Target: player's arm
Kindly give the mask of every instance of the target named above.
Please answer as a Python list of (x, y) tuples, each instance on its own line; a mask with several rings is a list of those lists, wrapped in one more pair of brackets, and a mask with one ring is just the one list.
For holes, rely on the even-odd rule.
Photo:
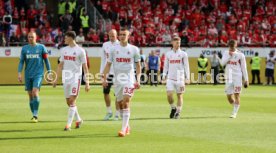
[(89, 78), (89, 72), (87, 64), (87, 57), (85, 49), (84, 51), (83, 49), (80, 55), (80, 59), (82, 64), (83, 71), (84, 69), (85, 83), (86, 83), (85, 86), (85, 90), (87, 93), (90, 89)]
[(225, 66), (230, 59), (232, 57), (227, 54), (228, 51), (225, 51), (223, 55), (221, 61), (219, 58), (219, 61), (221, 65), (221, 66)]
[(141, 57), (139, 51), (139, 50), (136, 46), (135, 50), (136, 49), (134, 57), (134, 61), (136, 65), (136, 76), (137, 80), (136, 81), (135, 88), (138, 89), (140, 88), (140, 83), (141, 69), (141, 62), (140, 64)]
[(111, 67), (112, 64), (114, 59), (113, 58), (113, 50), (111, 50), (108, 59), (107, 57), (107, 61), (103, 71), (103, 77), (102, 75), (103, 80), (102, 85), (103, 87), (107, 87), (108, 83), (107, 82), (107, 75), (110, 71)]
[(137, 80), (137, 84), (136, 88), (139, 89), (140, 88), (140, 84), (141, 70), (141, 65), (140, 61), (138, 62), (136, 62), (136, 77), (137, 79), (136, 82)]
[(242, 54), (241, 61), (241, 68), (243, 76), (244, 82), (244, 87), (247, 87), (248, 85), (248, 78), (247, 67), (246, 60), (244, 54)]
[(23, 51), (23, 50), (22, 48), (20, 58), (18, 66), (18, 80), (21, 84), (22, 82), (22, 75), (21, 75), (23, 68), (25, 60), (25, 55)]
[(53, 87), (55, 88), (56, 87), (59, 76), (61, 73), (63, 69), (64, 63), (63, 59), (62, 61), (62, 56), (60, 59), (60, 62), (57, 67), (56, 74), (56, 78), (53, 82)]
[(169, 60), (168, 62), (169, 58), (168, 60), (167, 55), (166, 53), (164, 64), (163, 75), (162, 73), (163, 79), (162, 77), (163, 82), (163, 84), (166, 79), (168, 71), (169, 65)]
[(45, 63), (47, 71), (50, 72), (51, 71), (51, 67), (48, 57), (48, 53), (46, 48), (44, 47), (46, 46), (43, 46), (42, 57)]
[(103, 87), (107, 87), (108, 83), (107, 82), (107, 74), (109, 73), (112, 63), (108, 61), (105, 66), (103, 72), (103, 77), (102, 75), (103, 79), (103, 84), (102, 82)]
[(190, 72), (189, 63), (188, 56), (187, 53), (185, 57), (184, 55), (184, 68), (185, 78), (185, 82), (186, 84), (190, 84)]
[(198, 62), (198, 67), (203, 68), (201, 65), (199, 61)]
[(102, 48), (101, 56), (101, 60), (100, 73), (102, 75), (104, 70), (106, 61), (104, 49), (104, 45)]

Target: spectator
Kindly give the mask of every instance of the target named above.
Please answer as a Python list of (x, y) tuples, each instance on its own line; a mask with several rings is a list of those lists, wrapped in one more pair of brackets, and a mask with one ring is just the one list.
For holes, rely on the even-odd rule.
[(163, 42), (166, 44), (170, 44), (171, 42), (171, 36), (167, 30), (162, 36)]
[[(208, 64), (208, 59), (205, 57), (204, 56), (202, 53), (198, 59), (198, 82), (199, 84), (204, 83), (206, 83), (206, 75)], [(203, 77), (203, 82), (202, 80)]]
[(35, 0), (35, 9), (37, 10), (41, 10), (46, 7), (46, 3), (42, 0)]
[(9, 41), (11, 27), (12, 21), (12, 17), (8, 11), (6, 11), (5, 15), (3, 17), (3, 27), (4, 35), (6, 36), (5, 40), (8, 41)]
[(88, 16), (86, 11), (84, 11), (83, 14), (80, 15), (81, 25), (82, 29), (83, 27), (83, 32), (86, 33), (88, 32), (89, 28), (89, 16)]
[(88, 34), (87, 38), (89, 42), (90, 41), (93, 43), (99, 43), (100, 42), (99, 37), (95, 30), (91, 29), (93, 30), (89, 33)]
[(64, 15), (60, 17), (62, 28), (63, 31), (67, 31), (69, 26), (69, 24), (70, 26), (73, 21), (73, 18), (71, 14), (70, 14), (68, 10), (67, 10), (65, 14)]
[(19, 40), (15, 33), (16, 32), (12, 32), (12, 35), (11, 35), (9, 43), (10, 43), (10, 46), (17, 46), (15, 43), (19, 42)]
[(246, 46), (251, 46), (251, 38), (247, 32), (245, 35), (245, 36), (242, 37), (242, 44)]
[(23, 31), (21, 36), (19, 38), (19, 42), (23, 43), (21, 44), (26, 44), (28, 42), (27, 33), (24, 31)]
[(35, 24), (35, 20), (37, 13), (38, 12), (34, 9), (34, 5), (30, 5), (30, 8), (27, 12), (27, 16), (29, 27), (33, 28)]
[(255, 77), (257, 77), (258, 84), (261, 84), (260, 79), (260, 71), (261, 63), (261, 59), (258, 55), (260, 54), (257, 52), (256, 51), (255, 55), (250, 61), (251, 66), (252, 80), (251, 84), (255, 84)]
[(215, 35), (213, 34), (218, 34), (218, 32), (216, 28), (213, 23), (209, 25), (211, 26), (208, 28), (208, 34)]
[(20, 11), (20, 26), (21, 28), (25, 28), (26, 26), (27, 19), (26, 18), (25, 9), (22, 7)]
[(85, 42), (85, 38), (83, 34), (83, 32), (80, 32), (78, 36), (76, 38), (76, 42), (79, 43), (84, 43)]
[(147, 67), (149, 71), (149, 77), (151, 87), (153, 85), (155, 85), (157, 88), (158, 80), (158, 76), (157, 78), (158, 72), (160, 69), (160, 58), (157, 56), (155, 51), (151, 51), (150, 56), (148, 58), (147, 63)]
[(55, 37), (54, 41), (56, 44), (57, 48), (63, 47), (62, 46), (64, 41), (63, 32), (61, 31), (59, 31), (57, 36)]
[(1, 46), (5, 47), (6, 45), (6, 43), (5, 34), (1, 32), (0, 35), (0, 46)]
[(181, 40), (181, 45), (185, 47), (188, 47), (189, 45), (189, 39), (187, 31), (183, 31), (182, 33)]
[(155, 39), (155, 44), (157, 45), (161, 45), (163, 43), (163, 39), (161, 34), (159, 33), (158, 33)]
[(228, 37), (226, 31), (223, 31), (221, 36), (220, 37), (220, 46), (224, 47), (228, 46)]

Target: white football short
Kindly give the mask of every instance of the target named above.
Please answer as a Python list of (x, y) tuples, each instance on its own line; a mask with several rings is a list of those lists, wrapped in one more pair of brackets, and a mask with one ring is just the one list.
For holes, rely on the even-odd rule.
[(78, 81), (65, 82), (63, 85), (64, 90), (64, 94), (66, 98), (70, 98), (70, 96), (78, 96), (80, 88), (81, 82), (80, 78)]
[(114, 84), (114, 90), (116, 98), (117, 103), (118, 102), (123, 100), (123, 97), (127, 95), (128, 96), (132, 97), (134, 93), (134, 84), (130, 84), (131, 83), (127, 84)]
[(242, 89), (242, 79), (235, 79), (235, 80), (228, 82), (230, 81), (226, 81), (225, 86), (225, 93), (228, 95), (236, 93), (241, 93)]
[(185, 85), (183, 81), (178, 81), (167, 79), (166, 86), (167, 91), (175, 91), (177, 93), (184, 93), (185, 91)]

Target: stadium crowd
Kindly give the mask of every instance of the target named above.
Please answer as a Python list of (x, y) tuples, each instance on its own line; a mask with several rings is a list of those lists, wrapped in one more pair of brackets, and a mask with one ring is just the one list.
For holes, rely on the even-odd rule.
[[(181, 38), (182, 46), (192, 46), (211, 47), (226, 46), (228, 40), (233, 39), (237, 40), (240, 46), (262, 47), (263, 46), (276, 47), (276, 2), (269, 0), (166, 0), (91, 0), (91, 4), (95, 6), (104, 19), (110, 19), (112, 23), (111, 26), (105, 27), (107, 31), (112, 28), (118, 30), (122, 27), (127, 27), (131, 32), (130, 43), (140, 46), (156, 46), (169, 44), (173, 35), (179, 35)], [(30, 6), (26, 1), (8, 0), (1, 0), (0, 5), (0, 17), (1, 23), (0, 46), (14, 45), (18, 42), (23, 43), (27, 41), (26, 37), (26, 33), (31, 30), (35, 31), (38, 35), (38, 41), (47, 44), (56, 44), (61, 45), (63, 41), (62, 35), (67, 31), (73, 29), (78, 33), (77, 42), (82, 43), (100, 44), (108, 40), (107, 32), (102, 31), (102, 20), (96, 21), (100, 28), (96, 29), (90, 28), (89, 20), (92, 20), (86, 12), (82, 1), (70, 0), (59, 0), (57, 3), (58, 9), (56, 13), (46, 8), (47, 1), (43, 0), (34, 0)], [(59, 21), (57, 25), (55, 20)]]

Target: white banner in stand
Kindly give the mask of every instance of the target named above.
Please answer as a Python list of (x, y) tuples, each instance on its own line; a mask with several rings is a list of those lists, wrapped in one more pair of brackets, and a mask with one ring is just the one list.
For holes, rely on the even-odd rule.
[[(187, 52), (188, 56), (191, 57), (199, 57), (201, 53), (202, 54), (207, 57), (210, 57), (214, 51), (223, 53), (223, 52), (228, 50), (228, 48), (205, 48), (195, 47), (193, 48), (182, 48), (183, 51)], [(269, 53), (271, 51), (276, 51), (276, 48), (238, 48), (240, 51), (244, 53), (246, 57), (253, 57), (256, 52), (258, 52), (260, 57), (266, 57)], [(7, 57), (20, 57), (21, 49), (23, 47), (0, 47), (0, 58)], [(156, 51), (161, 55), (172, 49), (169, 47), (144, 47), (140, 49), (142, 49), (145, 55), (147, 55), (152, 51)], [(84, 47), (84, 49), (88, 52), (88, 56), (91, 57), (101, 57), (102, 48), (100, 47)], [(60, 55), (59, 49), (52, 47), (47, 47), (48, 53), (49, 53), (49, 57), (59, 57)]]

